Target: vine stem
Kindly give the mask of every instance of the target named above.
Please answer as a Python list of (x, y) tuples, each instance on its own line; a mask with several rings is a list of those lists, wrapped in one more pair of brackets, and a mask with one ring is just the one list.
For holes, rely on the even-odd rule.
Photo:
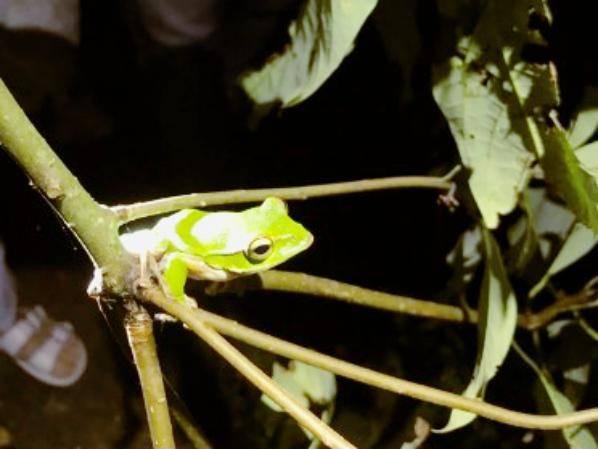
[(133, 301), (128, 301), (127, 306), (128, 312), (125, 318), (125, 327), (140, 381), (152, 443), (154, 449), (174, 449), (175, 445), (169, 411), (153, 333), (153, 321), (145, 309), (136, 305)]
[(245, 326), (237, 322), (200, 309), (194, 309), (167, 299), (158, 288), (144, 290), (144, 297), (176, 318), (193, 330), (199, 325), (213, 329), (222, 334), (269, 352), (306, 363), (359, 382), (389, 391), (442, 406), (464, 410), (495, 421), (514, 426), (533, 429), (552, 430), (598, 421), (598, 407), (561, 415), (538, 415), (515, 411), (479, 400), (472, 399), (448, 392), (412, 382), (356, 365), (283, 340)]
[(328, 196), (387, 189), (410, 188), (423, 188), (443, 190), (449, 190), (454, 184), (451, 179), (460, 171), (460, 166), (456, 166), (446, 175), (441, 177), (425, 176), (411, 176), (393, 177), (293, 187), (221, 191), (189, 194), (164, 198), (145, 202), (114, 206), (112, 209), (123, 223), (150, 216), (162, 214), (186, 208), (201, 207), (230, 204), (256, 202), (272, 196), (287, 200), (304, 200), (315, 197)]

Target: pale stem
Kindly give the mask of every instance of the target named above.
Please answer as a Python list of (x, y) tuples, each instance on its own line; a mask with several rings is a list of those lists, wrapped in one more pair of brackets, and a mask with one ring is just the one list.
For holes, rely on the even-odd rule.
[(271, 188), (244, 190), (235, 190), (188, 194), (126, 205), (122, 205), (111, 207), (123, 223), (150, 216), (162, 214), (186, 208), (203, 207), (217, 205), (256, 202), (261, 201), (268, 197), (276, 197), (287, 200), (305, 200), (309, 198), (337, 195), (377, 190), (407, 188), (422, 188), (442, 190), (449, 190), (453, 185), (452, 178), (461, 168), (457, 166), (446, 175), (442, 177), (426, 176), (404, 176), (314, 185), (280, 188)]
[(175, 445), (169, 413), (169, 410), (153, 334), (153, 322), (147, 311), (131, 302), (128, 306), (129, 311), (125, 319), (125, 327), (139, 377), (144, 400), (147, 417), (152, 443), (154, 449), (174, 449)]
[(471, 412), (491, 420), (519, 427), (551, 430), (598, 421), (598, 408), (589, 409), (561, 415), (538, 415), (514, 411), (478, 400), (466, 398), (459, 395), (412, 382), (359, 366), (303, 347), (252, 329), (236, 322), (200, 309), (192, 309), (167, 300), (161, 292), (147, 291), (145, 297), (178, 319), (190, 328), (200, 323), (212, 328), (225, 335), (266, 351), (315, 366), (347, 378), (392, 392), (439, 405)]
[[(478, 318), (477, 311), (469, 309), (466, 313), (463, 308), (437, 302), (381, 292), (330, 279), (298, 272), (293, 272), (278, 270), (270, 270), (259, 274), (253, 278), (242, 278), (220, 285), (216, 288), (207, 290), (207, 294), (220, 294), (233, 291), (258, 289), (289, 292), (310, 295), (319, 298), (325, 298), (387, 311), (454, 322), (463, 322), (476, 323)], [(562, 294), (558, 295), (555, 302), (534, 313), (525, 313), (518, 316), (518, 325), (524, 329), (533, 330), (540, 328), (551, 322), (559, 314), (573, 310), (577, 307), (588, 303), (589, 297), (585, 289), (577, 293), (566, 295)]]
[[(388, 311), (450, 321), (462, 322), (466, 320), (466, 316), (461, 308), (455, 306), (398, 295), (390, 294), (304, 273), (278, 270), (270, 270), (259, 274), (260, 283), (259, 287), (266, 290), (282, 291), (306, 294)], [(474, 313), (471, 319), (475, 320), (478, 315)], [(242, 278), (239, 283), (243, 282)]]

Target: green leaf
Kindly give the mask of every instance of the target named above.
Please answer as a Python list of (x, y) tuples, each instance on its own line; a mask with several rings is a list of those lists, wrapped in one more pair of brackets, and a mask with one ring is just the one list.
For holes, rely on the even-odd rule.
[(583, 101), (579, 111), (573, 120), (569, 132), (569, 141), (572, 147), (576, 148), (580, 147), (584, 144), (595, 134), (598, 129), (598, 87), (590, 87), (587, 90)]
[(536, 232), (540, 239), (540, 250), (543, 257), (546, 259), (557, 252), (549, 244), (549, 240), (556, 240), (563, 241), (568, 235), (575, 220), (575, 215), (561, 204), (550, 198), (545, 188), (529, 188), (528, 195), (531, 216), (533, 217), (533, 225)]
[(453, 275), (449, 283), (451, 287), (458, 291), (463, 291), (472, 280), (476, 270), (482, 259), (482, 247), (481, 242), (482, 238), (480, 228), (476, 227), (466, 230), (460, 237), (456, 245), (446, 257), (446, 262), (453, 267)]
[[(482, 232), (483, 238), (486, 266), (480, 295), (478, 331), (478, 356), (473, 376), (463, 395), (472, 398), (482, 398), (486, 387), (490, 380), (494, 377), (507, 355), (515, 332), (517, 317), (517, 305), (516, 298), (508, 279), (501, 257), (499, 248), (490, 232), (486, 229)], [(476, 415), (460, 410), (453, 410), (446, 426), (436, 432), (443, 433), (458, 429), (468, 424), (475, 419)]]
[(598, 141), (588, 144), (576, 150), (575, 153), (579, 161), (581, 168), (591, 175), (595, 181), (598, 180)]
[(415, 438), (411, 441), (404, 442), (399, 449), (420, 449), (423, 445), (429, 436), (431, 429), (430, 425), (427, 421), (422, 418), (418, 416), (416, 419), (414, 427)]
[[(295, 360), (291, 360), (288, 369), (275, 362), (273, 366), (272, 379), (291, 395), (302, 405), (308, 409), (311, 404), (317, 404), (327, 407), (322, 411), (321, 418), (325, 422), (329, 423), (332, 417), (337, 389), (335, 375), (329, 372)], [(262, 402), (276, 412), (282, 412), (282, 410), (271, 398), (263, 394), (261, 398)], [(319, 443), (309, 431), (303, 428), (301, 428), (312, 442), (308, 449), (314, 449), (318, 447)]]
[(519, 276), (523, 276), (528, 266), (533, 262), (534, 256), (538, 253), (540, 245), (540, 239), (534, 222), (537, 216), (534, 209), (536, 197), (533, 193), (532, 189), (528, 189), (522, 196), (520, 203), (524, 213), (513, 225), (508, 228), (507, 235), (510, 246), (505, 256), (505, 260), (510, 272)]
[[(553, 413), (560, 414), (570, 413), (576, 411), (570, 400), (561, 392), (557, 389), (548, 373), (544, 373), (532, 359), (520, 349), (517, 349), (519, 353), (526, 362), (536, 373), (548, 400), (548, 403)], [(597, 442), (587, 427), (581, 426), (573, 426), (562, 429), (561, 432), (563, 437), (571, 449), (598, 449)]]
[(598, 235), (597, 235), (581, 223), (576, 223), (572, 228), (567, 238), (550, 266), (539, 282), (530, 290), (529, 297), (533, 298), (543, 289), (551, 277), (574, 263), (589, 252), (598, 242)]
[(510, 246), (506, 256), (507, 265), (512, 273), (532, 284), (537, 282), (544, 274), (570, 232), (575, 219), (575, 215), (566, 208), (549, 197), (545, 188), (528, 188), (522, 197), (521, 206), (525, 214), (508, 229), (507, 234)]
[(336, 382), (335, 377), (332, 373), (298, 361), (292, 361), (289, 369), (294, 379), (301, 387), (304, 393), (312, 403), (321, 404), (327, 404), (333, 401), (336, 395)]
[[(469, 185), (477, 205), (486, 225), (490, 228), (496, 228), (499, 223), (499, 215), (511, 212), (516, 205), (518, 194), (526, 186), (529, 174), (528, 168), (533, 158), (527, 151), (520, 135), (514, 131), (508, 113), (508, 107), (483, 82), (485, 75), (479, 72), (471, 71), (469, 64), (454, 56), (442, 70), (449, 70), (449, 75), (440, 79), (440, 70), (435, 71), (436, 82), (433, 90), (434, 96), (449, 124), (460, 153), (464, 165), (471, 170)], [(461, 43), (466, 49), (474, 44), (464, 39)]]
[[(581, 167), (580, 161), (576, 155), (567, 138), (565, 131), (555, 122), (553, 127), (541, 133), (545, 149), (545, 154), (541, 159), (541, 163), (544, 170), (547, 183), (553, 186), (564, 199), (568, 207), (573, 211), (580, 221), (598, 234), (598, 180)], [(586, 156), (585, 150), (581, 155)]]
[[(536, 157), (540, 161), (546, 180), (565, 201), (581, 222), (598, 233), (598, 184), (594, 176), (580, 166), (566, 132), (559, 124), (555, 112), (550, 112), (547, 124), (546, 112), (555, 110), (560, 100), (555, 71), (553, 64), (539, 64), (526, 61), (521, 54), (526, 44), (545, 45), (543, 39), (538, 32), (529, 28), (530, 14), (539, 14), (550, 20), (550, 14), (544, 0), (487, 0), (470, 36), (462, 36), (458, 41), (457, 56), (452, 57), (446, 64), (436, 67), (434, 73), (434, 95), (449, 124), (464, 163), (471, 171), (469, 183), (474, 198), (486, 225), (491, 228), (498, 227), (499, 215), (509, 213), (514, 209), (520, 192), (526, 187), (529, 175), (529, 165)], [(583, 132), (577, 131), (574, 137), (578, 142), (589, 133), (585, 123)], [(583, 119), (583, 123), (593, 120), (591, 116)]]
[(578, 260), (590, 251), (597, 242), (597, 238), (595, 234), (582, 224), (576, 223), (572, 229), (568, 237), (548, 271), (551, 276), (563, 270)]
[[(597, 449), (598, 445), (594, 437), (587, 427), (582, 426), (566, 427), (561, 431), (565, 440), (571, 449)], [(556, 388), (550, 379), (541, 373), (538, 376), (553, 409), (556, 414), (564, 414), (573, 412), (575, 409), (567, 397)]]
[[(298, 361), (291, 361), (288, 369), (275, 362), (273, 366), (272, 379), (298, 400), (304, 407), (309, 407), (310, 402), (323, 405), (331, 403), (334, 399), (336, 395), (336, 382), (334, 374), (329, 372)], [(262, 395), (263, 402), (275, 411), (283, 411), (268, 396)]]
[(535, 157), (544, 153), (534, 117), (535, 111), (558, 105), (559, 95), (552, 66), (527, 63), (521, 56), (523, 46), (529, 43), (543, 44), (542, 36), (527, 27), (532, 13), (550, 16), (545, 4), (542, 0), (489, 0), (479, 18), (472, 35), (461, 37), (458, 42), (458, 54), (434, 69), (434, 96), (447, 120), (465, 166), (471, 170), (469, 184), (474, 198), (487, 227), (497, 228), (500, 216), (511, 212), (516, 205), (519, 193), (526, 187), (530, 174), (529, 168)]
[(563, 390), (566, 396), (574, 407), (580, 404), (587, 390), (590, 377), (591, 365), (589, 362), (576, 367), (569, 368), (563, 371), (563, 376), (564, 386)]
[(353, 47), (353, 43), (363, 24), (377, 4), (377, 0), (307, 0), (299, 16), (289, 27), (290, 42), (281, 53), (270, 58), (260, 70), (246, 74), (241, 80), (242, 87), (253, 101), (258, 105), (266, 107), (279, 103), (284, 107), (296, 105), (312, 95), (329, 77), (333, 73)]

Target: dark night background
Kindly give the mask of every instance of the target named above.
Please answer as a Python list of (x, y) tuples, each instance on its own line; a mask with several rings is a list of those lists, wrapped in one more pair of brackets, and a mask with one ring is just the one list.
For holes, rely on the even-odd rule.
[[(272, 113), (250, 126), (251, 107), (234, 82), (242, 71), (256, 66), (284, 44), (288, 22), (297, 14), (299, 0), (220, 2), (217, 30), (203, 43), (179, 48), (161, 46), (150, 39), (138, 19), (135, 1), (81, 1), (81, 42), (77, 48), (58, 37), (40, 32), (0, 30), (0, 75), (53, 148), (95, 198), (108, 205), (191, 192), (310, 184), (399, 175), (444, 174), (458, 161), (452, 138), (431, 96), (429, 69), (438, 52), (439, 26), (433, 1), (418, 1), (412, 15), (397, 20), (397, 28), (408, 22), (419, 32), (411, 77), (400, 67), (380, 23), (383, 15), (397, 14), (410, 1), (383, 0), (360, 34), (353, 52), (315, 95), (297, 107)], [(0, 235), (17, 276), (24, 303), (42, 302), (57, 319), (70, 319), (88, 345), (90, 365), (81, 383), (69, 391), (54, 390), (26, 378), (4, 358), (0, 359), (0, 426), (14, 429), (17, 448), (74, 447), (89, 449), (109, 447), (138, 448), (147, 443), (136, 380), (125, 355), (118, 349), (94, 303), (86, 299), (84, 288), (92, 269), (85, 255), (17, 167), (4, 153), (0, 153), (0, 177), (3, 189)], [(471, 220), (463, 207), (453, 213), (436, 203), (437, 191), (400, 190), (291, 202), (291, 214), (315, 234), (317, 242), (308, 252), (283, 267), (389, 292), (436, 300), (448, 300), (442, 294), (450, 272), (443, 259)], [(457, 391), (467, 382), (475, 356), (475, 328), (389, 314), (308, 297), (257, 292), (238, 297), (209, 299), (206, 306), (265, 331), (398, 376)], [(259, 404), (259, 394), (199, 342), (174, 326), (159, 329), (164, 368), (204, 432), (218, 448), (307, 447), (291, 424)], [(397, 448), (418, 414), (440, 426), (446, 411), (339, 379), (336, 427), (363, 448)], [(588, 48), (595, 19), (572, 2), (552, 1), (555, 22), (547, 37), (558, 68), (563, 98), (563, 116), (568, 117), (580, 98), (586, 85), (598, 83), (596, 53)], [(479, 420), (468, 428), (443, 437), (432, 437), (425, 447), (542, 447), (541, 432), (528, 445), (521, 442), (526, 431)], [(487, 399), (518, 409), (534, 410), (531, 373), (516, 355), (510, 355), (500, 375), (493, 381)], [(272, 357), (241, 346), (265, 370), (272, 364)], [(562, 276), (562, 288), (578, 288), (576, 275)], [(289, 434), (299, 438), (295, 446), (287, 445)]]

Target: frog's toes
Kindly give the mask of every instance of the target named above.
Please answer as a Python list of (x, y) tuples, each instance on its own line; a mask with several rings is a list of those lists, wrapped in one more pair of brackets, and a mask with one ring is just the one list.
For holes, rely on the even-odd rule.
[(173, 323), (178, 321), (177, 319), (170, 315), (165, 313), (156, 313), (155, 315), (154, 313), (154, 318), (156, 321), (163, 322), (171, 322)]
[(139, 277), (135, 279), (134, 279), (132, 283), (133, 288), (135, 292), (152, 287), (153, 283), (150, 277)]

